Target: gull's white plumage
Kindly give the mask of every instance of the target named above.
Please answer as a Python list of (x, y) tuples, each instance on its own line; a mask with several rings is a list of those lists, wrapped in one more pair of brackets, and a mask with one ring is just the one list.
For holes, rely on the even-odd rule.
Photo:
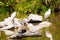
[(6, 18), (4, 21), (5, 24), (10, 25), (12, 24), (14, 19), (16, 15), (16, 12), (13, 12), (11, 15), (11, 17)]

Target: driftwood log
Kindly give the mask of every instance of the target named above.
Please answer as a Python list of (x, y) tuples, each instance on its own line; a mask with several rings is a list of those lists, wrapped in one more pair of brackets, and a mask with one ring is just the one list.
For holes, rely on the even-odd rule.
[(41, 36), (43, 35), (39, 32), (30, 32), (28, 31), (24, 33), (19, 33), (19, 32), (7, 38), (12, 39), (19, 39), (25, 37), (36, 37)]
[(41, 23), (43, 21), (33, 20), (32, 19), (27, 23)]

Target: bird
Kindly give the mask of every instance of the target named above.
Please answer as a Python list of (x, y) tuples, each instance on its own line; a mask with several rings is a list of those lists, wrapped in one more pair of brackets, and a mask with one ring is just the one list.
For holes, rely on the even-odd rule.
[(14, 12), (11, 14), (11, 18), (15, 18), (16, 16), (16, 12)]
[[(3, 27), (1, 28), (0, 28), (0, 30), (11, 29), (11, 28), (17, 28), (17, 27), (20, 27), (23, 26), (22, 22), (18, 18), (14, 18), (13, 22), (14, 21), (14, 23), (11, 22), (9, 21), (6, 21), (6, 26)], [(8, 22), (8, 23), (7, 22)], [(8, 24), (8, 25), (7, 24)]]
[(48, 11), (46, 11), (44, 15), (45, 19), (46, 19), (50, 16), (51, 12), (51, 9), (48, 9)]
[(4, 23), (7, 25), (13, 24), (13, 21), (16, 15), (16, 12), (13, 12), (10, 17), (4, 19)]
[(52, 34), (48, 31), (46, 31), (46, 35), (49, 39), (50, 37), (50, 40), (52, 40)]
[(16, 16), (16, 12), (13, 12), (10, 17), (4, 19), (4, 21), (13, 21), (13, 20)]
[(36, 32), (34, 31), (39, 30), (45, 27), (47, 27), (51, 26), (51, 23), (46, 21), (44, 21), (42, 22), (37, 25), (33, 25), (32, 23), (28, 23), (27, 26), (31, 32)]
[(14, 23), (13, 22), (16, 15), (16, 12), (13, 12), (10, 17), (4, 19), (4, 21), (0, 22), (0, 26), (4, 26), (1, 28), (0, 27), (1, 31), (3, 29), (9, 29), (13, 27), (14, 27)]
[(13, 23), (13, 19), (15, 18), (16, 14), (16, 12), (13, 12), (11, 15), (11, 17), (5, 18), (4, 21), (0, 22), (0, 26), (2, 26), (9, 25)]

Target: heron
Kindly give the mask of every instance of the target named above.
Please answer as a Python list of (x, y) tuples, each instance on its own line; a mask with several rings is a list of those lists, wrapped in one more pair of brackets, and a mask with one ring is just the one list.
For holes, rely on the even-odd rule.
[(11, 15), (11, 17), (5, 18), (4, 21), (0, 22), (0, 26), (2, 26), (9, 25), (13, 23), (13, 19), (15, 18), (16, 14), (16, 12), (13, 12)]
[(11, 15), (11, 17), (12, 19), (16, 17), (16, 12), (13, 12)]
[(51, 13), (51, 9), (48, 9), (48, 11), (46, 11), (44, 15), (45, 19), (49, 17)]
[(52, 34), (48, 31), (46, 31), (46, 35), (49, 39), (50, 37), (50, 40), (52, 40)]
[(11, 15), (11, 17), (5, 18), (3, 22), (0, 22), (0, 25), (4, 27), (0, 29), (8, 29), (14, 27), (13, 22), (16, 15), (16, 12), (13, 12)]

